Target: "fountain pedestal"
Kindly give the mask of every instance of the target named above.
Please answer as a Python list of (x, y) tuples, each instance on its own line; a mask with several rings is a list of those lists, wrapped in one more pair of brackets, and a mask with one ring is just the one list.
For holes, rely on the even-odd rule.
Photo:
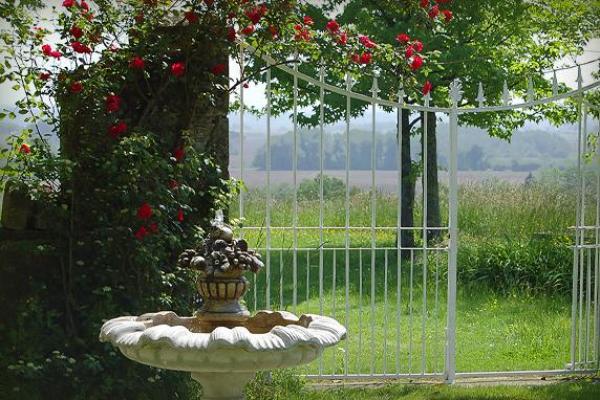
[(205, 373), (191, 373), (192, 378), (201, 384), (203, 389), (203, 400), (243, 400), (245, 385), (256, 376), (256, 372), (243, 372), (227, 374), (219, 373), (203, 372)]

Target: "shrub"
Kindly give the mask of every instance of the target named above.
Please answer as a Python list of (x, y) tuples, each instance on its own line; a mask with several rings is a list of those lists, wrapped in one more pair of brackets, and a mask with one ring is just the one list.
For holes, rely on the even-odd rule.
[[(323, 194), (325, 199), (328, 200), (343, 198), (345, 195), (346, 187), (345, 182), (338, 178), (325, 175), (323, 175)], [(298, 190), (298, 198), (301, 200), (320, 200), (320, 188), (321, 182), (320, 175), (319, 175), (312, 179), (303, 180), (300, 184)]]

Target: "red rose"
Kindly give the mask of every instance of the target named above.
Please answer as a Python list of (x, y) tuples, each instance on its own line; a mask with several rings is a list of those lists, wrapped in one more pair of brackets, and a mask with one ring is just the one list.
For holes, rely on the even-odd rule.
[(119, 111), (121, 106), (122, 100), (120, 96), (113, 94), (109, 94), (106, 99), (106, 108), (107, 112), (111, 113)]
[(137, 213), (137, 217), (142, 220), (144, 220), (148, 219), (153, 215), (153, 211), (150, 205), (146, 202), (145, 202), (138, 208)]
[(314, 24), (314, 20), (309, 16), (304, 16), (303, 19), (304, 24), (307, 25), (312, 26)]
[(256, 7), (245, 11), (245, 14), (248, 18), (253, 24), (257, 24), (260, 20), (266, 13), (267, 10), (265, 5), (264, 7)]
[(92, 51), (91, 48), (86, 45), (85, 45), (78, 41), (75, 41), (71, 43), (71, 46), (76, 53), (84, 53), (84, 54), (93, 52)]
[(176, 62), (171, 65), (171, 74), (176, 77), (180, 77), (184, 75), (185, 73), (186, 68), (184, 63), (182, 62)]
[(199, 16), (193, 11), (188, 11), (184, 13), (185, 19), (191, 24), (197, 23), (199, 20)]
[(89, 5), (87, 4), (85, 0), (81, 0), (80, 5), (81, 9), (85, 11), (89, 11)]
[(423, 48), (424, 47), (422, 42), (418, 40), (415, 40), (412, 45), (417, 52), (422, 52)]
[(149, 229), (151, 233), (157, 233), (158, 231), (158, 224), (155, 222), (148, 226), (148, 230)]
[(411, 65), (411, 69), (414, 71), (415, 71), (421, 68), (423, 64), (423, 60), (419, 55), (415, 55), (412, 61)]
[(360, 63), (363, 64), (367, 64), (371, 63), (372, 57), (371, 53), (365, 52), (367, 53), (362, 53), (360, 57)]
[(269, 32), (270, 32), (273, 39), (276, 39), (274, 38), (278, 37), (279, 32), (277, 27), (272, 25), (271, 24), (268, 28)]
[(433, 86), (430, 81), (426, 81), (422, 89), (422, 93), (424, 97), (425, 96), (430, 93), (433, 87)]
[(358, 54), (354, 53), (351, 56), (351, 60), (355, 63), (359, 63), (360, 61), (360, 56)]
[(235, 29), (236, 28), (230, 27), (228, 29), (227, 38), (230, 42), (234, 42), (236, 39), (237, 35)]
[(146, 236), (148, 235), (148, 230), (143, 226), (142, 226), (135, 232), (134, 237), (135, 235), (136, 239), (141, 240)]
[(346, 45), (348, 40), (348, 36), (346, 32), (343, 32), (340, 36), (338, 40), (338, 43), (341, 45)]
[(30, 146), (28, 144), (24, 143), (20, 146), (19, 151), (22, 154), (29, 154), (31, 151)]
[(254, 25), (250, 24), (241, 30), (241, 33), (246, 36), (247, 36), (251, 35), (254, 31), (255, 29)]
[(215, 75), (220, 75), (224, 73), (226, 69), (226, 64), (220, 63), (222, 64), (218, 64), (214, 65), (211, 69), (211, 72)]
[(414, 54), (414, 47), (411, 45), (410, 45), (406, 48), (405, 52), (405, 56), (407, 59), (413, 56)]
[(180, 146), (173, 151), (173, 157), (177, 160), (175, 161), (179, 162), (184, 158), (185, 154), (185, 149), (182, 147), (184, 146)]
[(41, 72), (39, 75), (39, 79), (43, 81), (47, 81), (50, 77), (52, 75), (48, 72)]
[(431, 19), (435, 19), (439, 14), (440, 10), (438, 5), (434, 5), (429, 12), (429, 16)]
[(294, 38), (298, 41), (303, 40), (307, 42), (311, 40), (311, 35), (310, 31), (306, 28), (301, 28), (301, 30), (300, 31), (296, 33)]
[(429, 8), (430, 2), (429, 0), (421, 0), (420, 5), (423, 8)]
[(82, 92), (83, 88), (82, 82), (76, 81), (72, 83), (70, 87), (70, 91), (75, 94)]
[(83, 35), (83, 31), (80, 27), (76, 26), (73, 26), (69, 31), (72, 36), (77, 39), (81, 38)]
[(452, 11), (448, 10), (443, 10), (442, 12), (444, 16), (445, 20), (445, 22), (449, 22), (453, 19), (453, 15)]
[(113, 139), (117, 139), (120, 135), (126, 132), (128, 128), (127, 124), (123, 121), (120, 121), (116, 124), (112, 125), (109, 129), (109, 134)]
[(408, 34), (404, 33), (401, 33), (396, 36), (396, 39), (399, 43), (404, 44), (408, 43), (410, 41), (410, 37)]
[(130, 61), (129, 66), (131, 69), (143, 70), (145, 67), (145, 62), (142, 58), (138, 56), (134, 56)]
[(60, 59), (62, 55), (62, 53), (58, 51), (51, 51), (50, 54), (51, 57), (55, 58)]
[(179, 185), (178, 181), (174, 179), (170, 179), (169, 182), (169, 188), (173, 190), (177, 189), (179, 186)]
[(376, 45), (369, 37), (365, 36), (359, 36), (359, 42), (368, 48), (374, 48)]
[(338, 23), (334, 20), (330, 20), (326, 25), (326, 29), (330, 32), (334, 34), (338, 32), (340, 27)]
[(177, 219), (179, 222), (183, 222), (184, 218), (184, 214), (182, 209), (179, 209), (177, 215)]
[(52, 49), (51, 45), (47, 44), (41, 45), (42, 53), (47, 56), (51, 56), (52, 50)]
[(62, 4), (65, 7), (69, 8), (74, 6), (75, 4), (75, 0), (64, 0)]

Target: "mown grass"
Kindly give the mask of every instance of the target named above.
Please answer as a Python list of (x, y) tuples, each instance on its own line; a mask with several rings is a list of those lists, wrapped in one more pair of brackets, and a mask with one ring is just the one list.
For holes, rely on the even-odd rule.
[(262, 374), (247, 388), (247, 400), (291, 399), (314, 400), (336, 400), (340, 399), (355, 400), (480, 400), (594, 400), (600, 397), (600, 385), (594, 378), (540, 386), (485, 386), (473, 387), (457, 385), (451, 386), (438, 384), (432, 385), (417, 385), (389, 384), (375, 388), (345, 388), (322, 390), (311, 390), (304, 386), (302, 380), (285, 373), (273, 373), (273, 381), (268, 381)]
[[(569, 293), (572, 256), (570, 227), (575, 219), (576, 193), (557, 182), (520, 185), (497, 182), (462, 185), (459, 192), (459, 276), (457, 318), (457, 369), (462, 372), (480, 371), (563, 369), (568, 359), (570, 326), (570, 302)], [(374, 251), (374, 264), (371, 258), (371, 230), (351, 230), (348, 263), (343, 249), (345, 241), (345, 230), (325, 230), (321, 244), (318, 230), (297, 230), (297, 247), (309, 249), (293, 253), (293, 231), (286, 229), (272, 231), (271, 246), (283, 249), (262, 256), (269, 259), (269, 270), (257, 277), (255, 287), (245, 298), (250, 309), (277, 308), (303, 313), (322, 313), (336, 317), (349, 328), (348, 340), (335, 349), (327, 351), (322, 360), (300, 370), (307, 373), (402, 373), (441, 372), (443, 367), (446, 308), (446, 254), (442, 251), (427, 251), (427, 274), (423, 274), (423, 251), (415, 250), (399, 264), (395, 252), (396, 235), (394, 230), (376, 230), (376, 246), (391, 249)], [(245, 226), (265, 227), (265, 193), (259, 189), (245, 193)], [(371, 195), (353, 189), (349, 207), (351, 226), (371, 226)], [(280, 191), (273, 197), (271, 226), (290, 226), (293, 221), (294, 208), (289, 192)], [(346, 202), (338, 193), (326, 198), (323, 208), (325, 226), (344, 227)], [(393, 194), (377, 193), (377, 226), (396, 226), (397, 199)], [(318, 226), (321, 205), (318, 199), (303, 198), (298, 205), (299, 226)], [(266, 231), (262, 229), (244, 231), (252, 246), (265, 247)], [(447, 191), (441, 188), (442, 220), (447, 221)], [(415, 222), (421, 221), (421, 207), (416, 207)], [(324, 247), (322, 269), (318, 249), (320, 245)], [(422, 246), (420, 230), (416, 231), (417, 246)], [(436, 246), (443, 248), (446, 242), (443, 238)], [(236, 217), (237, 207), (232, 207), (232, 217)], [(318, 285), (322, 273), (323, 289)]]
[[(443, 371), (446, 312), (446, 281), (442, 272), (446, 261), (444, 255), (430, 256), (424, 283), (422, 258), (401, 262), (399, 269), (395, 255), (388, 251), (387, 262), (384, 250), (378, 253), (372, 270), (370, 252), (351, 251), (347, 278), (345, 255), (343, 251), (334, 254), (325, 252), (324, 258), (322, 298), (320, 294), (318, 254), (306, 261), (306, 253), (299, 252), (295, 280), (290, 253), (284, 252), (282, 265), (279, 256), (274, 255), (269, 273), (271, 286), (267, 291), (267, 274), (258, 275), (252, 291), (245, 296), (250, 310), (267, 308), (288, 310), (297, 313), (322, 313), (336, 318), (348, 328), (348, 338), (334, 349), (328, 350), (321, 360), (301, 369), (301, 373), (350, 374), (438, 373)], [(473, 291), (474, 286), (459, 287), (457, 306), (457, 368), (460, 372), (562, 369), (568, 359), (570, 319), (568, 297), (537, 295), (517, 291), (509, 294), (500, 294), (482, 285)], [(267, 307), (267, 292), (270, 302)]]

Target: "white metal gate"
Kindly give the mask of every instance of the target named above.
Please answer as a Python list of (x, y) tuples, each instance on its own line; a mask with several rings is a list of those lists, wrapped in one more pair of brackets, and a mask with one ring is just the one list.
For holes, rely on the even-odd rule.
[[(352, 80), (348, 74), (345, 89), (325, 83), (326, 72), (322, 67), (318, 78), (310, 77), (267, 56), (261, 56), (267, 63), (288, 73), (293, 77), (293, 146), (291, 182), (293, 188), (291, 218), (288, 224), (273, 223), (275, 208), (272, 189), (271, 70), (266, 71), (266, 114), (264, 119), (266, 136), (266, 169), (265, 173), (264, 226), (244, 226), (243, 235), (264, 235), (264, 244), (261, 249), (266, 262), (266, 273), (255, 278), (252, 294), (247, 299), (250, 310), (266, 308), (287, 309), (295, 313), (319, 313), (334, 316), (348, 327), (348, 339), (335, 351), (327, 352), (317, 363), (302, 371), (308, 377), (344, 379), (370, 378), (429, 377), (452, 382), (456, 376), (456, 295), (458, 232), (457, 167), (458, 119), (460, 114), (524, 109), (575, 97), (582, 104), (583, 94), (600, 86), (600, 81), (583, 87), (579, 65), (578, 89), (559, 94), (555, 71), (553, 97), (536, 99), (531, 81), (526, 99), (514, 105), (506, 85), (502, 105), (486, 105), (483, 89), (479, 84), (478, 107), (459, 107), (462, 96), (461, 83), (456, 80), (449, 89), (452, 107), (448, 108), (431, 107), (429, 94), (422, 98), (422, 105), (404, 104), (404, 92), (399, 93), (397, 103), (378, 97), (377, 76), (373, 77), (371, 96), (352, 91)], [(384, 105), (398, 111), (398, 134), (402, 131), (400, 109), (424, 112), (423, 132), (427, 131), (427, 112), (445, 113), (449, 120), (449, 199), (448, 226), (427, 227), (427, 157), (423, 156), (423, 189), (420, 227), (401, 227), (401, 140), (397, 140), (397, 222), (395, 226), (378, 225), (377, 174), (374, 145), (377, 126), (377, 109)], [(581, 196), (577, 216), (576, 244), (574, 248), (572, 361), (565, 371), (598, 366), (598, 339), (600, 335), (598, 253), (599, 212), (595, 212), (595, 223), (586, 225), (586, 178), (580, 173)], [(320, 168), (318, 224), (305, 224), (300, 219), (298, 159), (298, 80), (317, 86), (320, 96), (319, 156)], [(328, 91), (345, 96), (347, 106), (344, 137), (345, 143), (345, 191), (342, 224), (331, 224), (324, 220), (324, 131), (325, 95)], [(367, 102), (371, 109), (370, 220), (368, 224), (353, 221), (350, 191), (350, 111), (352, 102)], [(245, 178), (244, 87), (240, 86), (239, 179)], [(400, 239), (390, 246), (389, 235), (394, 234), (398, 239), (407, 229), (419, 233), (420, 246), (402, 247)], [(580, 113), (580, 171), (585, 144), (587, 118), (584, 106)], [(447, 233), (447, 240), (438, 245), (428, 244), (427, 236), (433, 229)], [(243, 192), (239, 200), (239, 215), (244, 219), (246, 198)], [(307, 244), (305, 237), (309, 231), (318, 237), (318, 243)], [(596, 175), (595, 208), (600, 191), (600, 175)], [(425, 139), (422, 153), (427, 155), (427, 143)]]
[(598, 370), (600, 366), (600, 309), (598, 305), (600, 298), (600, 240), (599, 236), (600, 228), (600, 161), (598, 155), (598, 147), (594, 140), (589, 139), (597, 137), (598, 132), (588, 132), (588, 124), (589, 120), (588, 109), (593, 106), (580, 99), (578, 105), (579, 109), (578, 130), (578, 171), (577, 194), (577, 207), (575, 231), (575, 244), (573, 248), (573, 264), (571, 338), (570, 344), (571, 350), (570, 361), (568, 368), (572, 370)]

